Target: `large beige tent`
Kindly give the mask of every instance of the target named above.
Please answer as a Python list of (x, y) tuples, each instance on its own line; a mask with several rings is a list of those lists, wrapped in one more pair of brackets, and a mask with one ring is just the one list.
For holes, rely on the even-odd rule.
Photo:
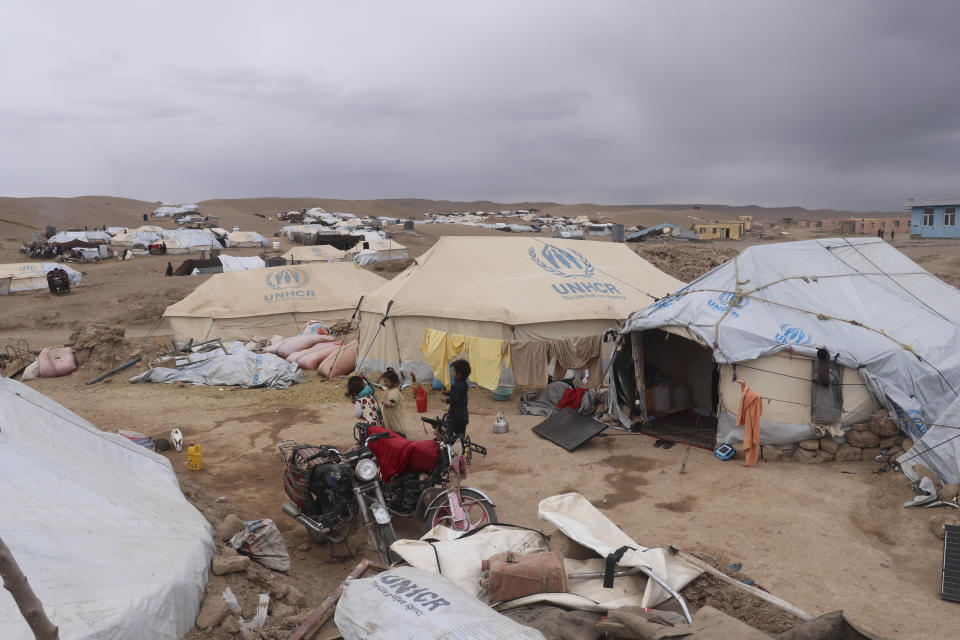
[(388, 366), (429, 379), (431, 372), (420, 349), (426, 328), (482, 338), (532, 340), (596, 335), (625, 321), (631, 312), (683, 286), (680, 281), (660, 271), (622, 244), (527, 237), (444, 237), (403, 272), (361, 302), (358, 368), (362, 370), (382, 370)]
[(345, 252), (330, 245), (312, 245), (310, 246), (295, 246), (282, 256), (288, 263), (293, 264), (316, 262), (328, 262), (343, 261), (345, 256)]
[(181, 301), (167, 308), (163, 316), (169, 319), (172, 330), (178, 338), (200, 340), (218, 338), (242, 338), (270, 334), (296, 335), (309, 320), (339, 321), (350, 318), (362, 296), (369, 295), (386, 282), (383, 278), (349, 263), (318, 263), (215, 274)]

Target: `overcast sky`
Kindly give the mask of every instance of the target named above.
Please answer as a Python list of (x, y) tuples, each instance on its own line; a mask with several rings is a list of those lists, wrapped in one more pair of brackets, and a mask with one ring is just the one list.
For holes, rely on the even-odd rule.
[(175, 201), (247, 196), (404, 197), (616, 203), (717, 203), (898, 210), (907, 197), (936, 198), (960, 195), (960, 36), (960, 1), (863, 0), (545, 1), (338, 2), (167, 0), (158, 3), (4, 0), (0, 5), (0, 195), (113, 195)]

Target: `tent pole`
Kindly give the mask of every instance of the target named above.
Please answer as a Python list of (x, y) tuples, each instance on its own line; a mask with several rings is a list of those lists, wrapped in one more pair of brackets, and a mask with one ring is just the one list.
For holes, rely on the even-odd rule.
[(41, 603), (30, 586), (26, 577), (20, 569), (10, 550), (0, 537), (0, 578), (2, 578), (4, 588), (10, 592), (20, 611), (34, 635), (36, 640), (57, 640), (59, 636), (58, 628), (48, 618)]

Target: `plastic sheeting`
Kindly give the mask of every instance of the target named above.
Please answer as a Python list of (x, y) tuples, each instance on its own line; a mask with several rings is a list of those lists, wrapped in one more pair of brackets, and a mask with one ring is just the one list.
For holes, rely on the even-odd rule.
[[(538, 512), (539, 518), (553, 524), (569, 538), (594, 551), (604, 558), (625, 546), (633, 548), (624, 553), (616, 565), (627, 568), (641, 566), (650, 569), (677, 592), (700, 575), (701, 570), (663, 549), (649, 549), (638, 544), (581, 495), (577, 493), (568, 493), (547, 498), (540, 502)], [(645, 608), (653, 607), (669, 598), (669, 594), (652, 580), (648, 580), (640, 605)], [(629, 603), (603, 603), (608, 608), (615, 608)]]
[(243, 348), (237, 349), (231, 342), (229, 355), (220, 354), (181, 368), (156, 367), (129, 380), (131, 383), (148, 382), (163, 383), (184, 382), (195, 385), (220, 386), (237, 386), (253, 388), (264, 387), (278, 389), (288, 388), (295, 383), (303, 382), (304, 378), (301, 371), (295, 363), (289, 363), (274, 354), (258, 354)]
[(943, 484), (960, 482), (960, 398), (957, 398), (933, 424), (929, 425), (926, 433), (910, 450), (898, 458), (902, 470), (912, 480), (916, 480), (918, 476), (914, 469), (917, 464), (923, 464), (936, 474)]
[[(144, 637), (177, 640), (193, 628), (203, 596), (210, 559), (215, 550), (210, 526), (201, 514), (184, 499), (170, 464), (165, 458), (117, 434), (106, 433), (31, 388), (10, 379), (0, 377), (0, 535), (11, 550), (52, 622), (58, 626), (61, 638), (73, 640), (115, 640)], [(34, 638), (11, 597), (5, 591), (0, 601), (0, 637), (12, 640), (25, 640)]]
[[(636, 543), (578, 493), (570, 493), (543, 499), (539, 506), (539, 517), (555, 525), (568, 537), (597, 552), (600, 558), (584, 561), (564, 560), (568, 573), (602, 571), (605, 557), (623, 546), (630, 546), (636, 550), (626, 552), (617, 565), (623, 567), (643, 566), (653, 571), (675, 590), (681, 589), (700, 574), (700, 570), (662, 549), (648, 549)], [(548, 539), (538, 531), (500, 524), (491, 525), (462, 536), (444, 527), (436, 527), (418, 540), (399, 540), (390, 549), (414, 567), (443, 574), (468, 593), (481, 599), (485, 597), (478, 584), (482, 561), (497, 553), (512, 551), (525, 554), (548, 550)], [(603, 588), (601, 579), (587, 579), (571, 581), (568, 594), (537, 594), (509, 602), (507, 607), (524, 606), (539, 602), (547, 602), (570, 608), (595, 611), (603, 611), (624, 606), (651, 607), (671, 597), (660, 586), (642, 576), (616, 578), (613, 589)]]
[(754, 246), (671, 295), (632, 315), (622, 333), (665, 327), (682, 327), (702, 344), (712, 346), (715, 361), (735, 364), (786, 350), (811, 359), (820, 345), (839, 355), (840, 364), (858, 370), (875, 397), (892, 409), (909, 435), (918, 440), (926, 430), (926, 424), (939, 418), (959, 395), (960, 376), (960, 292), (928, 272), (882, 240), (870, 238), (840, 238)]
[(258, 256), (244, 257), (233, 256), (222, 254), (219, 257), (224, 272), (244, 271), (248, 270), (261, 269), (265, 267), (265, 263), (263, 259)]
[(336, 607), (334, 621), (345, 640), (547, 640), (539, 631), (522, 625), (494, 611), (466, 593), (451, 581), (441, 576), (411, 567), (397, 567), (368, 578), (349, 580), (344, 583), (341, 597)]

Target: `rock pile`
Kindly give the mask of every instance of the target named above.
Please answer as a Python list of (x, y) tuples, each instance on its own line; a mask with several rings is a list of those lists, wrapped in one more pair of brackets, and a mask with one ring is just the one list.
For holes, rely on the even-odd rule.
[[(809, 463), (818, 463), (836, 461), (841, 462), (879, 459), (882, 463), (897, 457), (911, 448), (913, 444), (910, 439), (903, 436), (896, 422), (888, 417), (886, 410), (881, 410), (870, 421), (853, 425), (840, 442), (828, 435), (818, 439), (812, 439), (799, 442), (789, 457), (794, 460)], [(764, 459), (773, 461), (787, 457), (787, 453), (775, 446), (765, 445), (761, 451)]]

